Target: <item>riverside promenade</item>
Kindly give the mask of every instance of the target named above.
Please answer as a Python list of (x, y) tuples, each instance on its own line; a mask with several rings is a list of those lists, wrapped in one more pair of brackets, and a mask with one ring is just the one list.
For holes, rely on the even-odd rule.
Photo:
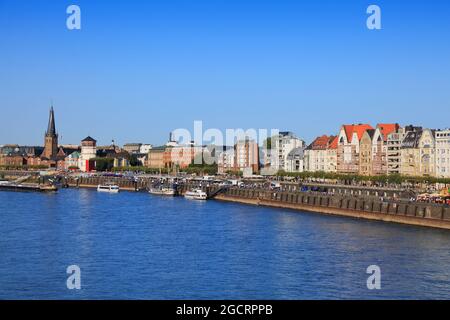
[[(355, 218), (374, 220), (450, 230), (450, 207), (446, 205), (399, 200), (388, 200), (371, 195), (363, 189), (359, 192), (353, 192), (358, 188), (352, 187), (353, 191), (347, 193), (341, 192), (341, 187), (334, 186), (334, 194), (308, 191), (304, 192), (297, 188), (293, 191), (268, 190), (260, 188), (246, 188), (232, 187), (224, 188), (216, 185), (203, 182), (191, 182), (179, 186), (179, 193), (183, 194), (188, 189), (200, 187), (216, 200), (233, 202), (245, 204), (289, 209)], [(111, 183), (117, 184), (122, 190), (135, 191), (145, 191), (150, 180), (146, 179), (112, 178), (108, 177), (90, 177), (88, 178), (67, 178), (64, 182), (68, 187), (93, 188), (100, 184)], [(385, 192), (377, 191), (373, 188), (372, 193), (385, 195)], [(395, 193), (394, 190), (387, 190), (391, 193)], [(342, 189), (349, 189), (345, 185)], [(399, 190), (399, 194), (403, 191)]]

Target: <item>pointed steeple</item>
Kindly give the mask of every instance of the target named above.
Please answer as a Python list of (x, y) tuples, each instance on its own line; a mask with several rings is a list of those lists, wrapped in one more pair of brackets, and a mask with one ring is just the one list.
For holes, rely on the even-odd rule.
[(56, 132), (55, 123), (55, 119), (53, 105), (52, 105), (50, 109), (49, 119), (48, 123), (48, 127), (46, 133), (45, 132), (44, 149), (42, 155), (41, 153), (41, 158), (43, 158), (51, 160), (55, 160), (57, 156), (58, 152), (58, 136)]
[(48, 128), (46, 134), (48, 136), (56, 136), (55, 120), (54, 115), (54, 113), (53, 104), (50, 109), (50, 113), (49, 117)]

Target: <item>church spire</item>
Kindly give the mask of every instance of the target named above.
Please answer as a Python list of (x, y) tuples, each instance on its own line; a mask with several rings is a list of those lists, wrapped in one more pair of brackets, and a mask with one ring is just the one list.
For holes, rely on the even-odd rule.
[(46, 134), (48, 136), (56, 136), (55, 122), (54, 113), (53, 104), (50, 109), (50, 113), (49, 117), (48, 128)]

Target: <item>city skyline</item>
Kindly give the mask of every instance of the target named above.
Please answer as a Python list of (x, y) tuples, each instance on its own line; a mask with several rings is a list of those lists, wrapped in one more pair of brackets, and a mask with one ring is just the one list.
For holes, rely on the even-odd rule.
[(66, 28), (66, 3), (44, 1), (24, 3), (2, 0), (0, 4), (0, 33), (3, 43), (0, 58), (2, 62), (0, 105), (5, 120), (0, 128), (0, 144), (13, 143), (32, 145), (40, 145), (47, 111), (52, 100), (58, 115), (58, 128), (61, 144), (77, 143), (87, 135), (95, 136), (102, 145), (114, 140), (119, 144), (137, 141), (163, 145), (172, 130), (179, 128), (191, 129), (195, 120), (202, 120), (206, 128), (261, 128), (295, 132), (308, 142), (323, 134), (333, 134), (342, 123), (372, 123), (399, 122), (403, 125), (418, 124), (430, 128), (445, 128), (450, 114), (450, 60), (450, 45), (445, 39), (450, 27), (446, 14), (450, 5), (445, 1), (436, 1), (432, 7), (422, 0), (409, 1), (407, 5), (399, 1), (376, 1), (382, 10), (383, 30), (371, 31), (365, 27), (367, 2), (358, 0), (343, 3), (334, 1), (279, 1), (275, 3), (256, 1), (198, 1), (187, 4), (179, 1), (156, 1), (125, 6), (115, 3), (105, 6), (97, 1), (76, 1), (82, 12), (82, 30), (71, 31)]
[[(308, 145), (321, 137), (329, 135), (335, 137), (343, 126), (363, 124), (364, 123), (356, 121), (350, 122), (336, 124), (335, 128), (329, 129), (331, 128), (326, 129), (309, 140), (305, 139), (301, 133), (293, 130), (286, 130), (274, 128), (268, 128), (266, 133), (270, 138), (275, 136), (274, 132), (287, 133), (292, 133), (302, 139)], [(87, 137), (96, 136), (95, 133), (85, 134), (81, 134), (79, 141), (60, 141), (63, 136), (59, 127), (55, 125), (55, 118), (59, 121), (58, 116), (54, 114), (55, 110), (53, 103), (48, 110), (50, 113), (50, 120), (48, 120), (47, 130), (43, 130), (44, 134), (42, 134), (46, 137), (50, 127), (52, 124), (52, 129), (58, 137), (60, 142), (56, 145), (79, 145), (83, 138)], [(134, 143), (150, 144), (154, 146), (163, 146), (172, 141), (175, 129), (166, 133), (166, 139), (159, 143), (155, 143), (150, 140), (128, 140), (119, 135), (118, 139), (113, 138), (108, 141), (100, 141), (100, 145), (122, 145)], [(254, 130), (257, 135), (256, 137), (249, 136), (249, 138), (256, 140), (261, 147), (264, 142), (264, 135), (260, 135), (258, 130), (262, 129), (263, 131), (267, 128), (231, 128), (231, 130), (237, 130), (233, 133), (238, 134), (240, 129), (247, 130)], [(0, 141), (0, 146), (10, 145), (31, 146), (45, 146), (45, 141), (43, 144), (41, 136), (37, 143), (18, 143), (17, 141), (5, 142)], [(401, 127), (416, 126), (426, 129), (437, 130), (445, 130), (450, 129), (450, 127), (435, 128), (431, 128), (424, 126), (420, 123), (401, 123), (398, 121), (392, 121)], [(206, 128), (199, 124), (202, 129), (201, 135), (202, 141), (201, 145), (215, 145), (209, 141), (205, 141), (205, 132), (211, 129), (216, 130), (216, 128)], [(188, 129), (193, 139), (195, 136), (195, 121), (190, 128), (176, 128), (179, 129)], [(232, 144), (227, 144), (226, 129), (222, 132), (223, 136), (224, 146), (232, 146)], [(376, 125), (388, 122), (378, 122), (368, 121), (368, 125), (374, 124)], [(239, 135), (234, 138), (240, 140)], [(120, 143), (117, 141), (124, 141)], [(182, 137), (178, 137), (182, 140)]]

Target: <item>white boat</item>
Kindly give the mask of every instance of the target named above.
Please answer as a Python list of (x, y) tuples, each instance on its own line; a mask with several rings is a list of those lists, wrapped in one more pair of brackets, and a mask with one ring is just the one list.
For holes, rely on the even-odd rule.
[(192, 191), (187, 191), (184, 196), (188, 199), (199, 200), (207, 200), (207, 193), (203, 191), (200, 189), (196, 189)]
[(118, 193), (120, 189), (119, 186), (115, 185), (98, 185), (97, 190), (99, 192), (116, 193)]
[(153, 187), (149, 189), (149, 192), (150, 194), (168, 196), (174, 196), (176, 195), (176, 191), (175, 188), (167, 187)]

